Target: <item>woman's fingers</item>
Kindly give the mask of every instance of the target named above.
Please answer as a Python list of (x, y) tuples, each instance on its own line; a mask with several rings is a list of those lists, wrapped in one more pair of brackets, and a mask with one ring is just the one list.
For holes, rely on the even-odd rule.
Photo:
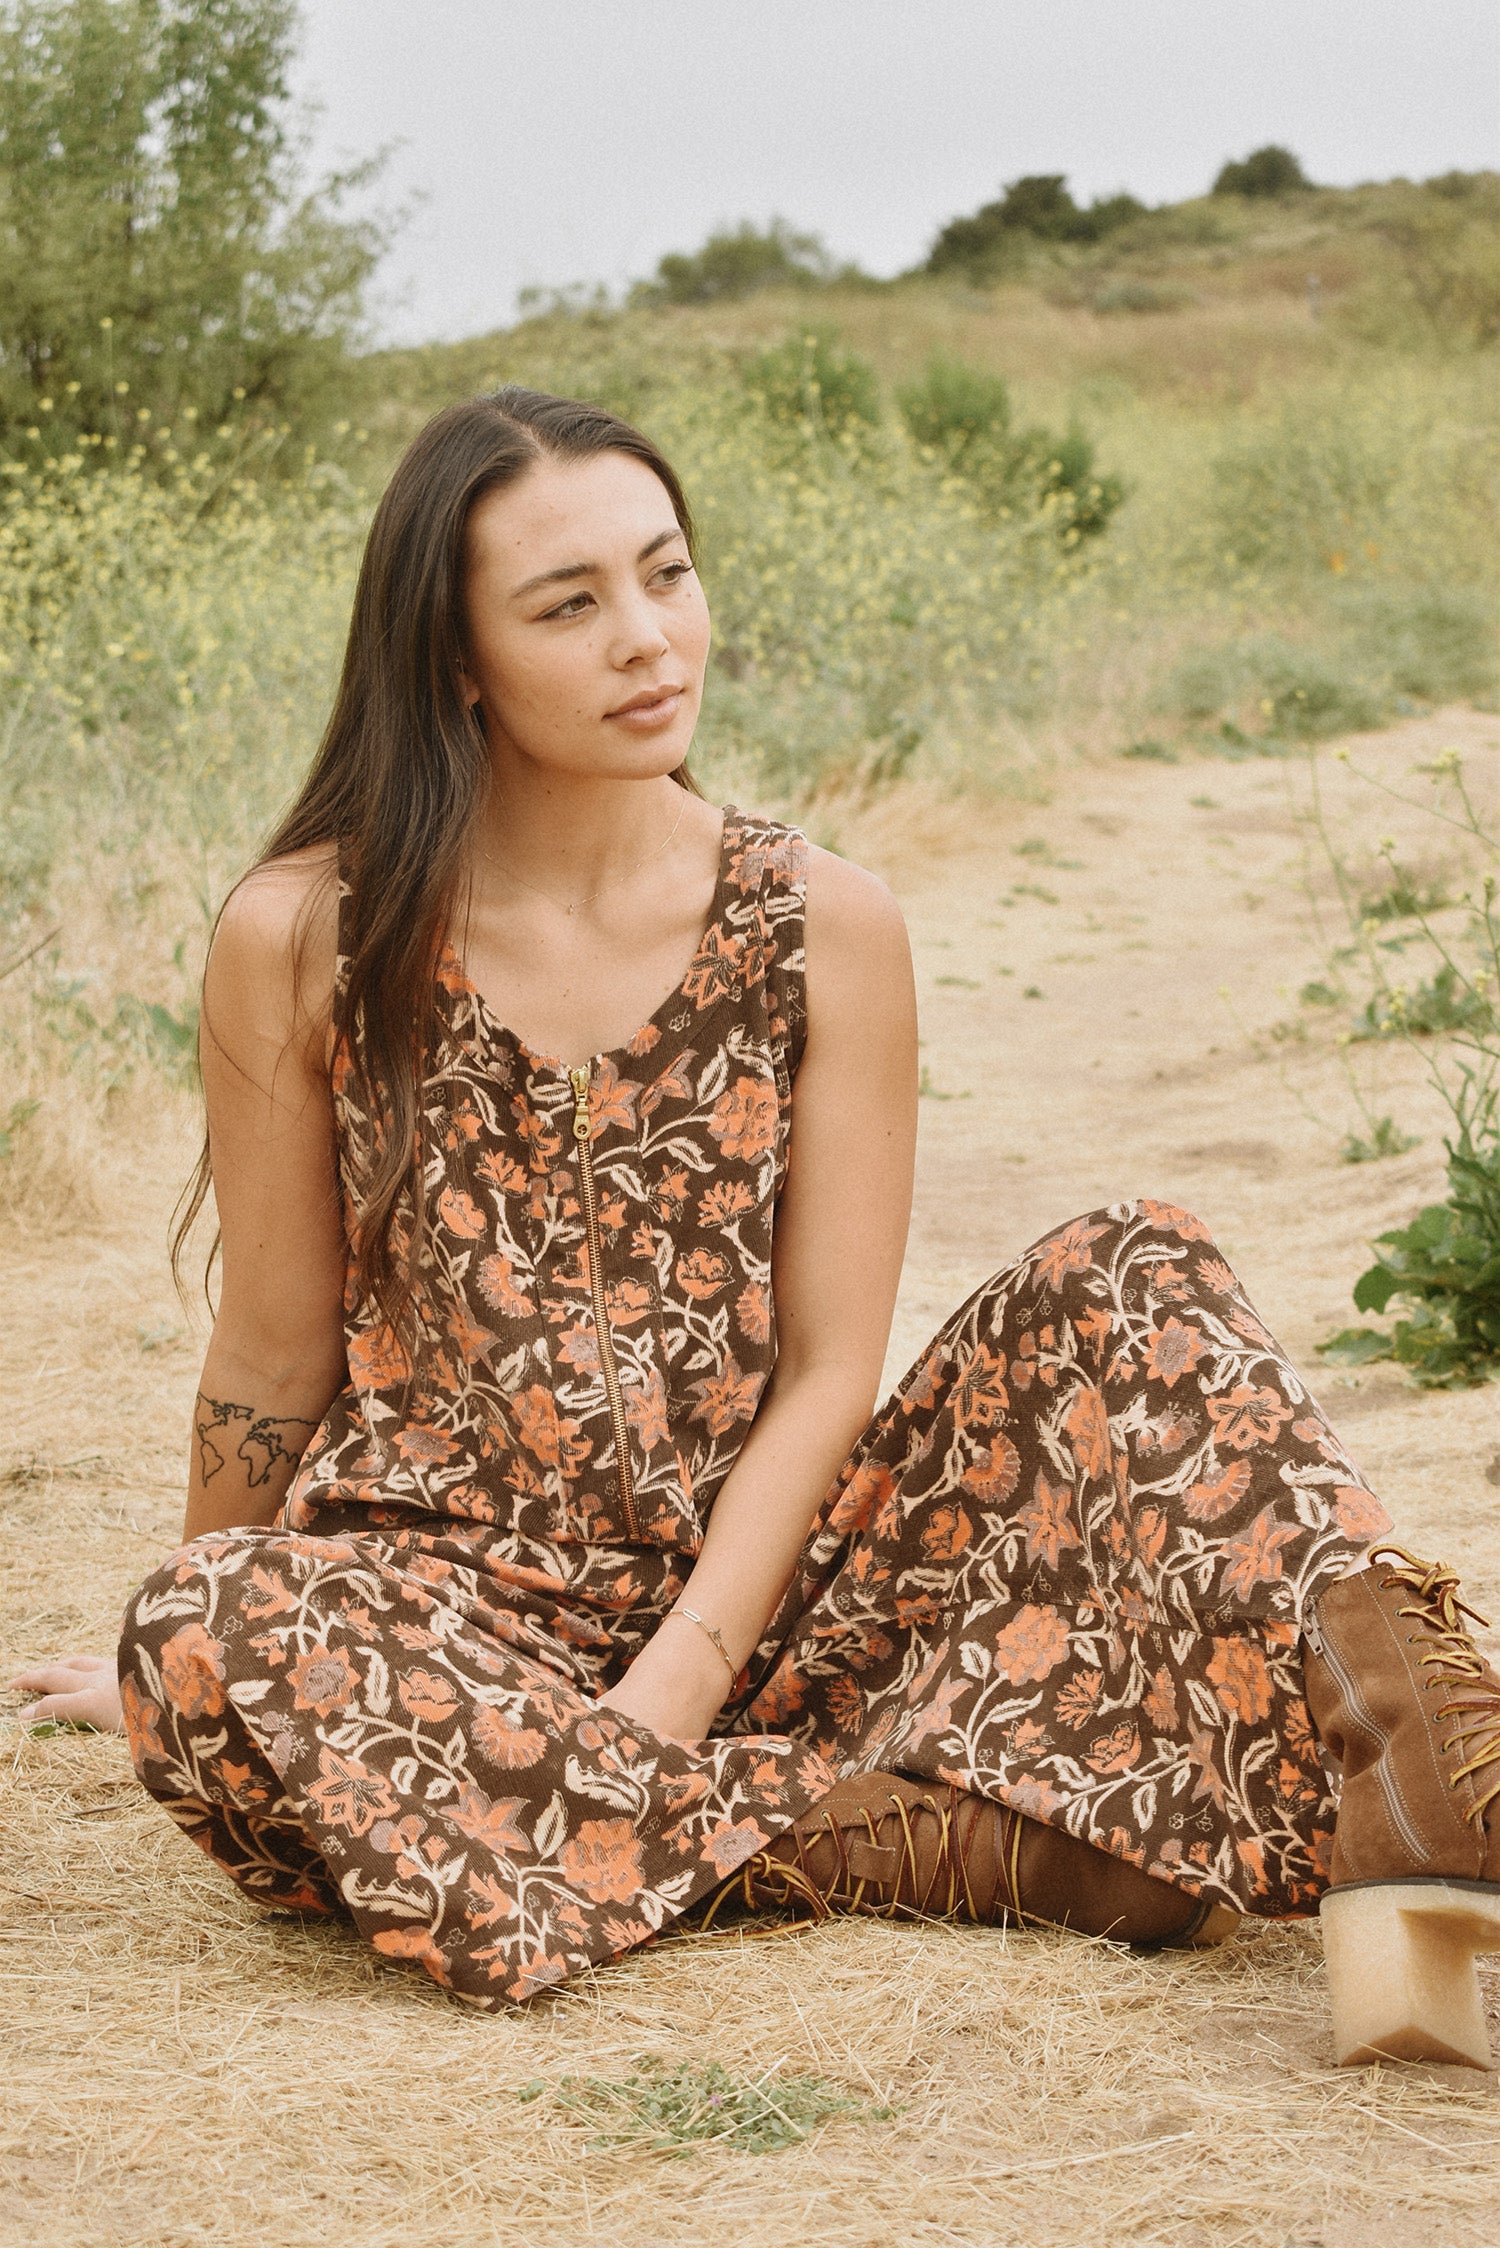
[(79, 1686), (84, 1676), (116, 1672), (115, 1658), (81, 1655), (60, 1657), (51, 1662), (22, 1672), (8, 1682), (12, 1691), (32, 1690), (47, 1691), (66, 1690)]
[(93, 1726), (102, 1731), (123, 1731), (123, 1719), (115, 1660), (107, 1657), (71, 1656), (22, 1672), (8, 1682), (12, 1691), (40, 1694), (40, 1698), (19, 1711), (20, 1721), (30, 1723), (49, 1721)]

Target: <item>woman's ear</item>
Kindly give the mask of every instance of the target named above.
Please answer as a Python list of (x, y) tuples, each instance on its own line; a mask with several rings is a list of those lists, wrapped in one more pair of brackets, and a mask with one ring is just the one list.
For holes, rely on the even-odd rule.
[(461, 696), (466, 709), (472, 710), (480, 699), (480, 689), (477, 683), (473, 681), (464, 667), (460, 665), (458, 674)]

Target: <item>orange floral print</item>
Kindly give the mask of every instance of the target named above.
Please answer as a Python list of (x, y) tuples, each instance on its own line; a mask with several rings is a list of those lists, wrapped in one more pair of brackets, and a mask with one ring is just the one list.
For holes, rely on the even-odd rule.
[(477, 1271), (477, 1284), (486, 1304), (510, 1318), (525, 1318), (532, 1314), (533, 1307), (531, 1299), (516, 1283), (515, 1268), (511, 1259), (497, 1252), (481, 1258)]
[(729, 1284), (733, 1270), (727, 1257), (720, 1252), (699, 1247), (677, 1261), (676, 1276), (679, 1285), (689, 1297), (696, 1301), (706, 1301), (721, 1292)]
[(1070, 1486), (1050, 1479), (1044, 1469), (1038, 1469), (1031, 1499), (1018, 1513), (1017, 1520), (1025, 1535), (1027, 1560), (1032, 1562), (1041, 1561), (1050, 1571), (1056, 1571), (1064, 1550), (1081, 1545), (1081, 1537), (1076, 1523), (1074, 1494)]
[(1089, 1225), (1085, 1220), (1077, 1220), (1041, 1244), (1036, 1254), (1036, 1272), (1047, 1287), (1057, 1290), (1069, 1275), (1088, 1271), (1092, 1264), (1091, 1244), (1105, 1235), (1107, 1228), (1103, 1225)]
[(1293, 1417), (1293, 1409), (1285, 1405), (1274, 1390), (1241, 1382), (1226, 1399), (1211, 1396), (1205, 1401), (1218, 1440), (1240, 1450), (1275, 1441), (1282, 1426)]
[(1085, 1755), (1085, 1761), (1091, 1770), (1101, 1774), (1123, 1773), (1136, 1764), (1140, 1754), (1140, 1740), (1137, 1725), (1126, 1719), (1092, 1742)]
[(345, 1650), (316, 1645), (299, 1656), (289, 1674), (294, 1694), (294, 1709), (316, 1711), (319, 1717), (325, 1717), (333, 1710), (347, 1707), (354, 1701), (359, 1685), (358, 1676)]
[(711, 1435), (722, 1436), (741, 1422), (748, 1422), (753, 1414), (762, 1384), (756, 1375), (743, 1373), (732, 1355), (728, 1355), (719, 1373), (690, 1386), (690, 1392), (697, 1401), (692, 1408), (691, 1419), (704, 1422)]
[(1245, 1598), (1258, 1582), (1278, 1579), (1283, 1573), (1283, 1549), (1299, 1537), (1300, 1526), (1295, 1522), (1278, 1521), (1269, 1506), (1256, 1516), (1250, 1525), (1236, 1537), (1226, 1541), (1221, 1550), (1223, 1565), (1223, 1583), (1226, 1590)]
[(438, 1200), (438, 1216), (447, 1229), (463, 1239), (472, 1240), (483, 1237), (487, 1229), (485, 1216), (471, 1196), (455, 1185), (444, 1189)]
[(1068, 1632), (1062, 1617), (1057, 1608), (1029, 1603), (1021, 1607), (1014, 1619), (997, 1633), (995, 1642), (1001, 1674), (1015, 1684), (1045, 1678), (1068, 1654)]
[(454, 1715), (457, 1704), (456, 1690), (453, 1681), (439, 1674), (418, 1668), (401, 1680), (398, 1691), (401, 1704), (417, 1720), (444, 1723)]
[(1007, 1436), (998, 1431), (990, 1442), (977, 1448), (963, 1475), (963, 1487), (987, 1505), (1000, 1504), (1012, 1496), (1019, 1483), (1021, 1463), (1017, 1449)]
[(223, 1645), (205, 1630), (201, 1623), (195, 1622), (184, 1625), (167, 1640), (161, 1651), (160, 1666), (163, 1691), (177, 1708), (190, 1718), (220, 1716), (225, 1706), (223, 1687), (226, 1674)]
[(1206, 1674), (1224, 1707), (1246, 1725), (1268, 1717), (1273, 1704), (1274, 1693), (1265, 1656), (1258, 1646), (1243, 1637), (1216, 1638)]
[(997, 1424), (1009, 1407), (1009, 1398), (1004, 1380), (1006, 1361), (1004, 1354), (997, 1354), (985, 1343), (976, 1347), (959, 1373), (954, 1386), (954, 1411), (961, 1424), (987, 1428)]
[(1110, 1463), (1110, 1442), (1106, 1409), (1102, 1393), (1091, 1383), (1083, 1383), (1077, 1390), (1064, 1423), (1080, 1472), (1095, 1479), (1106, 1474)]
[(755, 1208), (755, 1198), (751, 1190), (742, 1180), (718, 1181), (699, 1199), (698, 1220), (700, 1226), (718, 1228), (730, 1226)]
[(769, 1287), (761, 1280), (746, 1283), (735, 1300), (736, 1321), (744, 1337), (752, 1344), (763, 1345), (769, 1341), (771, 1333), (771, 1299)]
[(641, 1846), (630, 1819), (583, 1820), (576, 1836), (563, 1847), (560, 1862), (564, 1878), (584, 1896), (597, 1903), (633, 1901), (640, 1891), (643, 1870)]
[(1207, 1345), (1201, 1332), (1170, 1316), (1151, 1334), (1145, 1369), (1151, 1378), (1159, 1380), (1170, 1389), (1207, 1354)]
[(1058, 1717), (1063, 1724), (1073, 1729), (1079, 1729), (1091, 1720), (1103, 1687), (1103, 1672), (1096, 1669), (1078, 1671), (1072, 1674), (1058, 1691), (1054, 1705)]
[(1247, 1462), (1237, 1460), (1207, 1481), (1194, 1483), (1185, 1495), (1184, 1508), (1191, 1520), (1201, 1522), (1212, 1521), (1241, 1502), (1252, 1486), (1252, 1472)]
[(1339, 1528), (1346, 1537), (1362, 1541), (1375, 1539), (1386, 1535), (1392, 1528), (1391, 1517), (1375, 1495), (1359, 1486), (1337, 1485), (1334, 1491), (1334, 1510)]
[(726, 1158), (751, 1162), (768, 1152), (774, 1142), (777, 1125), (777, 1104), (774, 1084), (741, 1075), (716, 1103), (706, 1126)]
[(923, 1551), (933, 1560), (953, 1560), (965, 1550), (973, 1536), (973, 1525), (961, 1506), (947, 1504), (934, 1507), (922, 1532), (921, 1539)]
[(1151, 1224), (1175, 1235), (1183, 1241), (1208, 1241), (1210, 1237), (1207, 1227), (1194, 1215), (1174, 1205), (1144, 1199), (1140, 1205), (1142, 1213)]

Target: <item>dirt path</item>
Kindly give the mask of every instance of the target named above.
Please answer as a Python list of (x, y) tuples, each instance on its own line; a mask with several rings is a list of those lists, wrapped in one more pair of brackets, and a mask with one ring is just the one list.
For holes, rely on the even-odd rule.
[[(1061, 1937), (850, 1926), (765, 1942), (667, 1945), (521, 2017), (477, 2018), (341, 1937), (256, 1919), (135, 1794), (117, 1742), (26, 1738), (8, 1719), (0, 1864), (0, 2029), (8, 2064), (0, 2138), (0, 2241), (70, 2248), (107, 2243), (447, 2248), (447, 2243), (816, 2244), (1145, 2242), (1454, 2248), (1482, 2237), (1500, 2192), (1495, 2081), (1457, 2070), (1344, 2076), (1328, 2068), (1318, 1943), (1308, 1930), (1260, 1928), (1213, 1959), (1141, 1961)], [(1408, 1156), (1358, 1167), (1337, 1160), (1337, 1136), (1353, 1121), (1327, 1033), (1269, 1035), (1310, 1018), (1295, 995), (1322, 964), (1304, 884), (1298, 769), (1257, 760), (1071, 770), (1048, 805), (974, 815), (910, 797), (843, 824), (842, 845), (887, 872), (910, 914), (923, 1010), (925, 1083), (918, 1210), (889, 1369), (896, 1375), (950, 1309), (1010, 1253), (1068, 1214), (1150, 1192), (1197, 1207), (1298, 1361), (1350, 1313), (1348, 1290), (1370, 1233), (1428, 1199), (1441, 1180), (1440, 1115), (1407, 1061), (1386, 1057), (1387, 1105), (1423, 1140)], [(0, 1342), (0, 1612), (7, 1660), (77, 1637), (103, 1644), (124, 1592), (173, 1534), (196, 1343), (161, 1270), (163, 1221), (187, 1157), (187, 1125), (168, 1117), (146, 1130), (96, 1232), (6, 1251), (9, 1319)], [(1500, 1391), (1426, 1397), (1383, 1367), (1318, 1379), (1365, 1468), (1413, 1539), (1463, 1557), (1482, 1605), (1500, 1602)], [(594, 2147), (568, 2099), (584, 2079), (621, 2079), (641, 2054), (827, 2079), (864, 2108), (779, 2156)], [(1440, 747), (1500, 753), (1500, 722), (1458, 713), (1358, 744), (1361, 764), (1394, 779)], [(1372, 836), (1401, 821), (1328, 768), (1341, 831)]]

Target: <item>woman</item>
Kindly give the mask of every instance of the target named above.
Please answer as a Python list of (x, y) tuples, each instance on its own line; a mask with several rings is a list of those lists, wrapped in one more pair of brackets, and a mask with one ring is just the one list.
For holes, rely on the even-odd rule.
[[(374, 517), (335, 711), (304, 792), (221, 916), (205, 976), (202, 1060), (224, 1279), (197, 1407), (184, 1543), (129, 1603), (118, 1665), (30, 1674), (40, 1714), (124, 1724), (143, 1783), (253, 1900), (352, 1918), (369, 1940), (482, 2006), (517, 2000), (726, 1903), (1039, 1919), (1149, 1944), (1215, 1942), (1244, 1914), (1310, 1913), (1329, 1881), (1468, 1880), (1480, 1918), (1500, 1899), (1500, 1846), (1485, 1824), (1500, 1743), (1500, 1692), (1463, 1633), (1449, 1578), (1399, 1555), (1361, 1571), (1387, 1519), (1193, 1217), (1149, 1201), (1075, 1220), (978, 1290), (871, 1421), (907, 1229), (916, 1119), (912, 969), (900, 916), (881, 884), (778, 824), (706, 803), (686, 771), (710, 639), (686, 504), (672, 469), (641, 435), (601, 410), (513, 388), (442, 413), (410, 447)], [(1345, 1766), (1337, 1826), (1323, 1758)]]

